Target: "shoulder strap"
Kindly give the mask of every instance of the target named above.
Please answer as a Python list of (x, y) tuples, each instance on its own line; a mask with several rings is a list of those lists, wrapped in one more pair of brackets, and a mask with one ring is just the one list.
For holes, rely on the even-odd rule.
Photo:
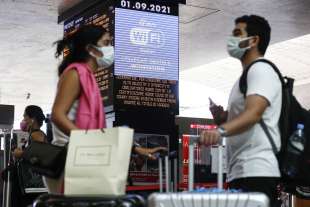
[(272, 149), (275, 155), (279, 152), (278, 151), (276, 147), (275, 143), (267, 127), (267, 126), (263, 120), (262, 120), (259, 122), (265, 133), (272, 147)]
[(266, 59), (259, 59), (252, 62), (252, 63), (245, 68), (240, 78), (239, 85), (240, 92), (246, 97), (247, 89), (247, 75), (252, 65), (253, 66), (255, 63), (260, 62), (264, 62), (270, 65), (278, 75), (282, 85), (282, 88), (285, 84), (285, 82), (283, 77), (281, 73), (274, 63)]
[[(241, 92), (244, 96), (244, 98), (246, 97), (247, 87), (247, 76), (248, 72), (252, 65), (253, 65), (258, 62), (264, 62), (270, 65), (278, 75), (281, 82), (282, 88), (282, 90), (285, 85), (285, 81), (281, 73), (274, 63), (266, 59), (259, 59), (255, 61), (254, 61), (245, 69), (240, 78), (239, 84), (239, 88)], [(277, 148), (273, 139), (269, 131), (267, 126), (263, 120), (263, 119), (259, 122), (267, 137), (272, 147), (274, 154), (277, 154), (278, 152)]]
[(32, 130), (29, 134), (28, 143), (30, 144), (32, 140), (32, 133), (34, 132), (38, 132), (38, 131), (43, 133), (44, 137), (44, 141), (48, 140), (47, 139), (47, 137), (45, 133), (40, 129), (36, 129)]
[(39, 131), (42, 131), (39, 129), (33, 129), (35, 130), (31, 130), (29, 133), (28, 141), (29, 139), (30, 141), (32, 137), (32, 133)]

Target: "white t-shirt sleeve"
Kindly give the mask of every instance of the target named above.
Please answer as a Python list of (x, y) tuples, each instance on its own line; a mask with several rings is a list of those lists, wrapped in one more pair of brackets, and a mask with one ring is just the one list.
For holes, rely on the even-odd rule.
[(250, 69), (247, 76), (247, 96), (252, 95), (259, 95), (267, 99), (269, 103), (271, 105), (281, 90), (281, 83), (277, 73), (274, 70), (269, 64), (261, 62), (260, 62), (253, 64)]

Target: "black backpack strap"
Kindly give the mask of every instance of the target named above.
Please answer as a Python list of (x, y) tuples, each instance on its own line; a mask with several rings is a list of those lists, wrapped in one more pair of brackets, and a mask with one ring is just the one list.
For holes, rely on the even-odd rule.
[[(243, 71), (243, 72), (240, 78), (239, 85), (240, 92), (244, 95), (244, 98), (246, 98), (247, 86), (247, 76), (248, 72), (252, 65), (253, 65), (258, 62), (264, 62), (270, 65), (278, 75), (279, 77), (280, 82), (281, 80), (282, 89), (282, 91), (285, 85), (285, 81), (281, 73), (274, 63), (266, 59), (259, 59), (254, 61)], [(267, 126), (263, 120), (259, 120), (261, 121), (259, 122), (265, 133), (272, 147), (272, 149), (275, 155), (278, 154), (278, 151), (274, 141), (267, 127)]]
[(275, 64), (270, 61), (266, 59), (259, 59), (252, 62), (252, 63), (245, 68), (240, 78), (239, 83), (239, 88), (241, 93), (246, 97), (247, 89), (247, 75), (252, 65), (253, 66), (255, 63), (260, 62), (264, 62), (270, 65), (278, 75), (282, 85), (282, 89), (285, 84), (285, 81), (281, 73)]
[(275, 155), (279, 152), (278, 151), (276, 147), (275, 143), (267, 127), (267, 126), (263, 120), (262, 120), (259, 122), (265, 133), (272, 147), (272, 149)]

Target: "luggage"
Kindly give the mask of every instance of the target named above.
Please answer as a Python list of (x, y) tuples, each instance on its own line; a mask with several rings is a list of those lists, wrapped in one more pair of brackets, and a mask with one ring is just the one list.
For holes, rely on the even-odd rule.
[[(193, 191), (194, 189), (194, 176), (195, 172), (194, 171), (195, 168), (194, 163), (195, 163), (194, 156), (194, 150), (195, 146), (194, 146), (199, 140), (200, 136), (198, 135), (188, 135), (190, 139), (189, 140), (189, 161), (188, 159), (189, 166), (188, 185), (188, 191)], [(224, 175), (223, 167), (225, 163), (223, 163), (223, 144), (221, 143), (217, 148), (217, 150), (218, 156), (216, 160), (218, 161), (217, 166), (212, 166), (212, 168), (216, 169), (213, 171), (217, 172), (217, 188), (219, 189), (223, 189), (223, 173)], [(212, 151), (211, 149), (211, 153), (212, 155)]]
[(69, 196), (57, 195), (46, 194), (39, 196), (36, 200), (33, 205), (33, 207), (143, 207), (145, 206), (145, 202), (143, 198), (141, 196), (137, 195), (130, 195), (110, 197), (97, 197)]
[(148, 199), (148, 206), (151, 207), (269, 207), (269, 203), (268, 199), (264, 194), (258, 193), (208, 193), (186, 192), (181, 193), (155, 193), (151, 195)]
[(18, 162), (16, 162), (17, 174), (19, 185), (24, 196), (25, 195), (31, 193), (45, 193), (48, 191), (47, 190), (43, 182), (42, 176), (33, 171), (33, 169), (27, 164), (26, 164), (22, 161)]
[(269, 207), (269, 200), (267, 196), (261, 193), (243, 193), (236, 191), (231, 191), (223, 190), (223, 165), (222, 161), (223, 151), (223, 145), (221, 142), (218, 149), (218, 175), (217, 179), (218, 189), (208, 189), (193, 191), (194, 181), (194, 144), (199, 140), (199, 136), (190, 136), (189, 149), (189, 192), (171, 193), (155, 193), (151, 195), (148, 199), (148, 206), (151, 207)]

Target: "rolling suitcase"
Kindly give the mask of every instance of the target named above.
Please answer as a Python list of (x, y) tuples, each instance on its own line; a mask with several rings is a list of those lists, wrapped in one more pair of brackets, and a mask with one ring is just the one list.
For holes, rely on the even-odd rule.
[(171, 193), (155, 193), (151, 195), (148, 199), (148, 207), (269, 207), (269, 200), (267, 196), (261, 193), (249, 193), (231, 192), (223, 190), (223, 168), (222, 161), (223, 145), (221, 142), (218, 147), (218, 161), (219, 159), (218, 168), (217, 189), (208, 191), (207, 189), (203, 192), (193, 192), (194, 162), (194, 143), (198, 141), (199, 136), (190, 136), (189, 151), (189, 192)]
[(264, 194), (258, 193), (208, 193), (186, 192), (179, 193), (155, 193), (151, 195), (148, 199), (148, 207), (269, 207), (269, 203), (268, 198)]
[(141, 196), (137, 195), (129, 195), (110, 197), (106, 196), (100, 197), (96, 196), (96, 197), (71, 196), (55, 195), (49, 194), (46, 194), (39, 196), (33, 204), (33, 207), (145, 207), (145, 202), (144, 200)]

